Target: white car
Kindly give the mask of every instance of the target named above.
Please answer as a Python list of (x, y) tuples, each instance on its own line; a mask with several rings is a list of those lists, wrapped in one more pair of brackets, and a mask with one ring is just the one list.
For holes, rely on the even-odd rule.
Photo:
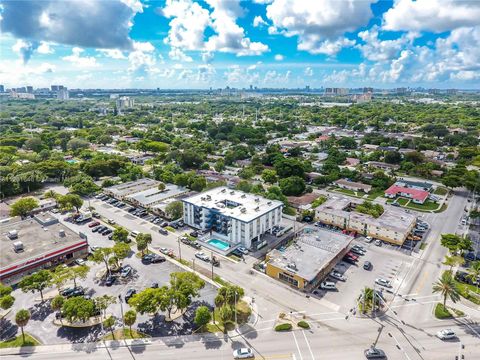
[(198, 252), (195, 254), (195, 258), (196, 256), (197, 258), (206, 262), (209, 262), (210, 260), (210, 258), (204, 253), (202, 252)]
[(346, 277), (344, 275), (337, 271), (333, 270), (329, 275), (331, 277), (337, 280), (344, 281), (346, 281)]
[(241, 246), (236, 249), (242, 253), (242, 254), (247, 255), (249, 252), (250, 251), (246, 248), (242, 246)]
[(456, 338), (456, 336), (453, 330), (449, 329), (445, 329), (438, 331), (437, 334), (436, 334), (439, 339), (443, 340), (447, 340), (451, 339)]
[(373, 239), (371, 236), (367, 236), (365, 239), (365, 242), (370, 243), (374, 240)]
[(377, 246), (381, 246), (382, 245), (382, 241), (377, 239), (376, 241), (375, 239), (375, 245)]
[(320, 288), (324, 290), (336, 290), (336, 288), (335, 283), (326, 281), (320, 284)]
[(84, 259), (76, 259), (75, 262), (77, 265), (82, 266), (86, 264), (84, 263), (86, 263)]
[(248, 359), (253, 358), (255, 357), (253, 351), (249, 348), (241, 348), (233, 351), (233, 355), (234, 359)]
[(375, 278), (375, 283), (382, 286), (389, 288), (393, 287), (392, 286), (389, 280), (387, 280), (383, 278), (377, 278), (376, 280)]

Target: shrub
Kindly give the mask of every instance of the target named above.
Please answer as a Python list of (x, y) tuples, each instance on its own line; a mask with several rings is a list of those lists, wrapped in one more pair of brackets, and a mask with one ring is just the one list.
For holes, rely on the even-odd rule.
[(451, 318), (452, 316), (448, 309), (445, 307), (444, 307), (442, 303), (437, 303), (435, 309), (435, 317), (439, 319), (444, 319)]
[(310, 326), (307, 322), (302, 320), (303, 321), (299, 321), (297, 325), (302, 328), (305, 329), (309, 329), (310, 327)]
[(275, 331), (288, 331), (292, 329), (292, 325), (289, 323), (283, 323), (285, 324), (280, 324), (275, 327)]

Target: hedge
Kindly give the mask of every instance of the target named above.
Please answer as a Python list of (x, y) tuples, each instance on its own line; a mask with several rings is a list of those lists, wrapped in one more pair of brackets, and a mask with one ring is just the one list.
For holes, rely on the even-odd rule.
[(292, 329), (292, 325), (289, 323), (283, 323), (285, 324), (280, 324), (275, 327), (275, 331), (288, 331)]
[(310, 327), (310, 326), (307, 322), (302, 320), (303, 321), (299, 321), (297, 325), (302, 328), (305, 329), (309, 329)]

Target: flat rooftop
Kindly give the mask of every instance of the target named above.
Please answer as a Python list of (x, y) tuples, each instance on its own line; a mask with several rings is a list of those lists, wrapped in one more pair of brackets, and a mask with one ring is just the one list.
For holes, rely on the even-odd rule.
[(387, 205), (383, 205), (384, 211), (380, 217), (376, 218), (370, 215), (361, 213), (354, 211), (349, 211), (343, 210), (351, 204), (360, 204), (364, 202), (360, 199), (356, 199), (339, 196), (332, 196), (324, 203), (315, 209), (320, 211), (338, 216), (349, 217), (354, 220), (363, 222), (371, 225), (394, 230), (398, 232), (404, 232), (409, 231), (412, 223), (416, 222), (416, 216), (412, 214), (407, 213), (402, 209), (397, 208)]
[(268, 256), (270, 264), (274, 266), (295, 274), (308, 281), (313, 280), (321, 270), (325, 268), (338, 254), (350, 244), (353, 238), (344, 234), (323, 229), (309, 228), (304, 229), (302, 233), (297, 238), (296, 244), (294, 243), (282, 252), (276, 249), (271, 251)]
[(158, 187), (161, 182), (148, 178), (143, 178), (138, 180), (115, 185), (105, 189), (117, 196), (123, 196), (131, 194), (140, 192), (154, 187)]
[(164, 190), (160, 191), (157, 186), (146, 190), (131, 194), (126, 197), (128, 199), (134, 200), (138, 202), (144, 206), (148, 206), (151, 204), (160, 202), (170, 198), (178, 196), (188, 191), (187, 189), (171, 184), (165, 184), (166, 186)]
[(262, 215), (275, 209), (284, 206), (283, 202), (276, 200), (270, 200), (254, 194), (247, 193), (237, 190), (232, 190), (226, 187), (218, 187), (187, 198), (182, 200), (193, 205), (215, 210), (224, 215), (245, 222), (249, 222)]
[[(19, 218), (11, 218), (0, 223), (0, 269), (38, 257), (43, 254), (47, 254), (84, 241), (79, 235), (63, 225), (59, 223), (44, 227), (37, 222), (33, 217), (25, 220), (19, 220)], [(13, 249), (13, 242), (21, 241), (24, 247), (24, 251), (16, 253)], [(11, 231), (16, 230), (18, 234), (18, 238), (12, 240), (6, 235)], [(60, 231), (63, 230), (65, 237), (60, 237)]]

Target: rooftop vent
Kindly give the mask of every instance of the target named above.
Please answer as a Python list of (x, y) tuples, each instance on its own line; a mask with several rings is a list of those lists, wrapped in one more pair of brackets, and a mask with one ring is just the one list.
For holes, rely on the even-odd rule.
[(242, 198), (246, 198), (246, 194), (242, 194), (241, 197)]
[(9, 239), (14, 240), (12, 239), (17, 239), (18, 237), (18, 231), (16, 230), (12, 230), (8, 232), (8, 235)]
[(246, 213), (246, 208), (241, 208), (241, 213)]
[(12, 244), (13, 246), (14, 251), (17, 253), (23, 251), (24, 249), (23, 243), (21, 241), (17, 241)]
[(230, 195), (234, 195), (235, 193), (235, 191), (231, 191), (230, 194)]
[(257, 206), (255, 209), (255, 211), (259, 211), (261, 209)]
[(259, 197), (255, 198), (255, 202), (259, 202), (261, 200), (258, 198)]
[(271, 205), (272, 203), (273, 202), (269, 201), (268, 200), (267, 205)]
[(297, 268), (296, 264), (292, 262), (293, 263), (289, 263), (287, 266), (287, 268), (295, 271), (297, 270)]
[(65, 232), (62, 228), (60, 231), (59, 229), (59, 237), (65, 237)]
[(207, 195), (206, 198), (207, 201), (211, 200), (211, 196), (209, 195)]
[(226, 191), (225, 187), (224, 189), (221, 190), (222, 193), (225, 193)]

